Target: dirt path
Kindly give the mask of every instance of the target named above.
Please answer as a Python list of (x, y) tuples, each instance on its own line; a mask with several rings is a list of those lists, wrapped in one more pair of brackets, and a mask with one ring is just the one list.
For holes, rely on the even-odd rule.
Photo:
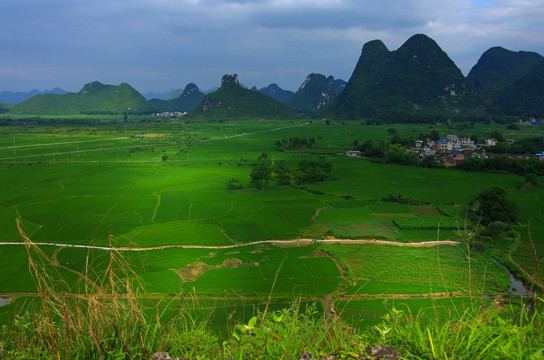
[(7, 149), (29, 148), (29, 147), (52, 146), (70, 144), (88, 143), (91, 142), (112, 141), (119, 140), (125, 140), (128, 138), (124, 137), (119, 137), (117, 138), (92, 139), (88, 140), (72, 141), (62, 142), (48, 143), (34, 144), (20, 145), (10, 146), (0, 147), (0, 150)]
[(318, 208), (316, 209), (316, 213), (313, 215), (311, 219), (312, 223), (315, 223), (315, 220), (319, 214), (319, 212), (323, 209), (327, 209), (327, 207), (321, 207), (323, 208)]
[[(228, 245), (221, 245), (217, 246), (209, 245), (185, 245), (179, 244), (148, 247), (113, 247), (86, 245), (51, 243), (34, 243), (34, 245), (79, 248), (112, 251), (131, 251), (135, 252), (144, 251), (159, 250), (175, 248), (200, 249), (228, 249), (244, 247), (263, 244), (270, 244), (278, 246), (285, 245), (309, 245), (315, 243), (323, 243), (332, 244), (336, 243), (347, 244), (371, 244), (388, 245), (410, 247), (429, 247), (443, 245), (458, 246), (459, 242), (450, 240), (419, 242), (402, 243), (391, 241), (371, 239), (296, 239), (292, 240), (266, 240)], [(0, 242), (0, 246), (15, 245), (24, 245), (24, 242)]]
[(157, 211), (160, 205), (161, 199), (161, 193), (159, 192), (156, 193), (157, 197), (157, 200), (153, 213), (151, 220), (151, 222), (155, 223), (155, 219)]

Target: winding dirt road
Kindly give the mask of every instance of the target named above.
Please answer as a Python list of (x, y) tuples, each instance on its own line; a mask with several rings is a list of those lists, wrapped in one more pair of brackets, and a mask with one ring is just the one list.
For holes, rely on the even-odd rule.
[[(402, 243), (393, 241), (370, 239), (294, 239), (292, 240), (265, 240), (246, 243), (223, 245), (182, 245), (182, 244), (147, 247), (112, 247), (72, 244), (50, 243), (32, 243), (38, 246), (52, 246), (91, 249), (110, 251), (131, 251), (136, 252), (158, 250), (176, 248), (199, 249), (229, 249), (262, 244), (270, 244), (278, 246), (285, 245), (308, 245), (314, 243), (324, 243), (331, 244), (335, 243), (348, 244), (374, 244), (413, 247), (429, 247), (443, 245), (458, 246), (459, 242), (450, 240), (419, 242), (414, 242)], [(24, 245), (24, 242), (0, 242), (0, 246), (15, 245)]]

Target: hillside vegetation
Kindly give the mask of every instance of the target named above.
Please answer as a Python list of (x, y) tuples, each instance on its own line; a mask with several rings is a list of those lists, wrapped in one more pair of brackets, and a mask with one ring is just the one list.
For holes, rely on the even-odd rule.
[(298, 116), (279, 101), (261, 93), (244, 88), (238, 82), (237, 75), (224, 75), (222, 81), (222, 86), (216, 91), (207, 95), (204, 99), (187, 117), (188, 119), (220, 121), (234, 119), (292, 119)]
[(522, 51), (516, 52), (505, 49), (501, 47), (493, 47), (484, 52), (476, 64), (470, 71), (467, 77), (475, 86), (476, 90), (488, 101), (495, 97), (499, 92), (524, 76), (528, 73), (538, 64), (544, 60), (544, 57), (536, 53)]
[(381, 41), (377, 40), (365, 43), (359, 61), (345, 89), (332, 104), (320, 113), (342, 119), (375, 118), (383, 121), (394, 122), (420, 121), (427, 119), (439, 119), (443, 116), (457, 117), (461, 114), (474, 114), (480, 111), (472, 84), (466, 79), (445, 52), (432, 39), (420, 34), (409, 38), (398, 50), (390, 52)]
[(133, 114), (150, 113), (157, 110), (145, 98), (128, 84), (124, 83), (117, 86), (113, 85), (105, 85), (97, 81), (86, 84), (78, 93), (54, 94), (42, 94), (36, 95), (19, 104), (15, 105), (9, 113), (14, 114), (53, 115), (102, 114)]

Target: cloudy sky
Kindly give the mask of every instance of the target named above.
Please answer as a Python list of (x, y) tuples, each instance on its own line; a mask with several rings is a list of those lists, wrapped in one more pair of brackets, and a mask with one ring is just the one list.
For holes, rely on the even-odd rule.
[(434, 39), (466, 75), (484, 51), (493, 46), (502, 46), (511, 50), (535, 51), (544, 55), (544, 0), (129, 0), (1, 0), (0, 5), (0, 90), (24, 91), (36, 88), (43, 90), (57, 86), (69, 91), (78, 91), (85, 83), (96, 80), (109, 84), (129, 83), (141, 92), (162, 92), (194, 82), (202, 89), (218, 86), (222, 75), (228, 73), (238, 73), (240, 81), (248, 86), (264, 87), (273, 82), (286, 89), (296, 90), (310, 72), (315, 72), (348, 80), (359, 57), (363, 43), (380, 38), (390, 50), (395, 50), (413, 34), (424, 33)]

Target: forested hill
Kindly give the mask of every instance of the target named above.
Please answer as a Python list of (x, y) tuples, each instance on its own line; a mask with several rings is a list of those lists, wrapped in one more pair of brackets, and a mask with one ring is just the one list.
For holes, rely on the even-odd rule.
[(505, 49), (501, 47), (493, 47), (484, 52), (478, 61), (476, 65), (472, 68), (467, 77), (475, 86), (478, 92), (484, 97), (486, 101), (490, 101), (502, 90), (527, 74), (544, 59), (539, 53), (532, 52), (520, 51), (516, 52)]
[(103, 114), (150, 113), (157, 110), (154, 106), (147, 101), (144, 97), (127, 83), (122, 83), (119, 85), (105, 85), (97, 81), (86, 84), (78, 93), (54, 94), (46, 94), (36, 95), (19, 104), (15, 105), (10, 112), (16, 114), (55, 115), (98, 114)]
[(283, 104), (269, 96), (263, 94), (259, 92), (244, 88), (239, 84), (237, 74), (233, 75), (224, 75), (222, 79), (222, 86), (216, 91), (207, 95), (204, 99), (191, 113), (187, 115), (187, 119), (194, 119), (208, 121), (218, 121), (234, 119), (292, 119), (298, 116)]
[(463, 75), (460, 70), (435, 41), (423, 34), (418, 34), (411, 37), (397, 51), (389, 51), (379, 39), (365, 44), (355, 69), (344, 90), (328, 108), (320, 114), (347, 119), (371, 118), (386, 119), (390, 121), (404, 121), (406, 117), (424, 118), (437, 115), (450, 116), (482, 112), (474, 92), (474, 86)]
[(497, 96), (494, 102), (495, 111), (511, 116), (522, 117), (540, 117), (544, 116), (544, 59), (535, 67), (524, 76), (510, 85), (504, 88)]

